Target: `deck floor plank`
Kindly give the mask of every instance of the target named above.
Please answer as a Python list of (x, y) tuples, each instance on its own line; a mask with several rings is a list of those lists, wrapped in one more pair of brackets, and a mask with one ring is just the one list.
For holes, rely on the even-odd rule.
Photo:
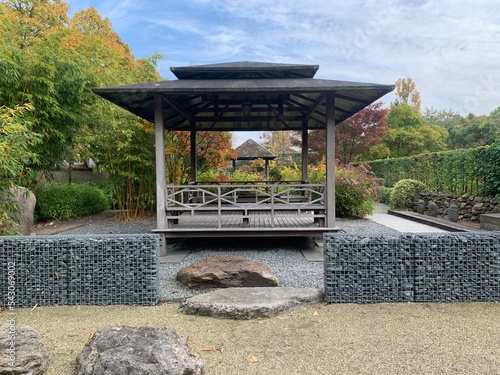
[[(202, 229), (213, 229), (218, 228), (218, 217), (216, 214), (204, 213), (194, 216), (183, 214), (178, 216), (178, 224), (174, 224), (172, 228), (183, 229), (195, 228)], [(298, 215), (294, 212), (283, 211), (275, 215), (274, 220), (274, 228), (306, 228), (317, 227), (313, 219), (312, 215)], [(249, 214), (249, 222), (247, 228), (262, 229), (272, 228), (272, 217), (268, 213), (257, 211)], [(246, 228), (243, 224), (243, 218), (241, 214), (233, 213), (221, 215), (221, 228)]]

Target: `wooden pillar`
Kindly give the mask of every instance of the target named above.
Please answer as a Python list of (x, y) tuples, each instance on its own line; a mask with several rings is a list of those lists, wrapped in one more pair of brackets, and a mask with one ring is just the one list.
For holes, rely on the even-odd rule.
[(191, 164), (191, 174), (190, 178), (192, 183), (196, 183), (197, 179), (197, 156), (196, 149), (197, 151), (196, 136), (196, 123), (193, 121), (191, 121), (190, 143), (191, 154), (190, 158)]
[(265, 159), (265, 172), (266, 180), (269, 181), (269, 159)]
[[(155, 94), (155, 154), (156, 176), (156, 189), (157, 211), (157, 229), (165, 230), (167, 228), (166, 211), (166, 179), (165, 156), (164, 120), (163, 115), (163, 99), (161, 94)], [(161, 234), (160, 256), (166, 256), (166, 250), (167, 246), (165, 238), (165, 234)]]
[(327, 220), (326, 224), (327, 228), (336, 228), (335, 219), (335, 96), (334, 92), (329, 92), (326, 96), (326, 200)]
[(307, 182), (308, 180), (308, 121), (304, 119), (302, 123), (302, 177), (302, 182)]

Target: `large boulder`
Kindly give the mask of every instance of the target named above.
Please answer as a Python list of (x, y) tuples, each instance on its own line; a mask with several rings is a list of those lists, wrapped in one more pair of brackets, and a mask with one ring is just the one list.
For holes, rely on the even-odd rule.
[(23, 235), (29, 235), (32, 233), (34, 221), (34, 211), (36, 203), (36, 198), (34, 194), (26, 188), (17, 186), (11, 190), (12, 195), (11, 200), (19, 205), (20, 211), (14, 215), (14, 219), (18, 221), (19, 225), (14, 229), (18, 232)]
[(38, 333), (30, 327), (12, 322), (0, 324), (0, 374), (17, 375), (25, 374), (38, 375), (44, 374), (48, 363), (48, 353)]
[(162, 374), (181, 375), (196, 375), (204, 373), (204, 365), (201, 359), (187, 347), (185, 339), (177, 334), (174, 330), (166, 327), (143, 327), (111, 326), (101, 328), (94, 332), (90, 340), (85, 345), (77, 360), (78, 366), (78, 375), (113, 375), (117, 374), (140, 375), (158, 375)]
[(267, 266), (261, 263), (241, 257), (231, 256), (215, 256), (190, 265), (181, 269), (177, 274), (177, 279), (189, 288), (218, 288), (241, 287), (268, 287), (279, 286), (279, 282), (277, 278)]
[(282, 313), (322, 302), (324, 298), (323, 292), (319, 290), (308, 288), (285, 288), (281, 287), (275, 288), (263, 287), (261, 288), (237, 288), (223, 289), (191, 297), (181, 304), (179, 311), (186, 314), (202, 315), (220, 318), (241, 319), (248, 319), (275, 316)]

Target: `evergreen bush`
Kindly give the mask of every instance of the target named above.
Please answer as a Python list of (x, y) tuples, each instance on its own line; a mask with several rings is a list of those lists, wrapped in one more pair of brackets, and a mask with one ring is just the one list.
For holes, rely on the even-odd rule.
[(380, 202), (384, 204), (389, 205), (390, 203), (390, 197), (393, 190), (393, 188), (383, 187), (385, 186), (381, 186), (379, 187), (380, 193)]
[(104, 192), (100, 189), (89, 185), (81, 184), (67, 184), (53, 183), (35, 190), (37, 201), (35, 209), (35, 216), (37, 220), (67, 220), (76, 217), (102, 212), (110, 208), (110, 203)]
[(399, 208), (401, 209), (408, 208), (412, 207), (414, 200), (416, 194), (427, 191), (427, 188), (425, 184), (419, 181), (410, 179), (404, 179), (396, 183), (390, 195), (390, 199), (389, 206), (393, 209)]

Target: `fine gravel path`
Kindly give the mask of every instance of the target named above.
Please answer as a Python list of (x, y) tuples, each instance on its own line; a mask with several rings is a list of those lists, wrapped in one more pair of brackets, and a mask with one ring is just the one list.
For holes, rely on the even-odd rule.
[[(116, 325), (141, 326), (167, 326), (186, 338), (188, 346), (198, 354), (205, 363), (206, 375), (271, 375), (396, 374), (500, 374), (500, 304), (485, 303), (429, 304), (367, 304), (363, 305), (345, 304), (316, 305), (272, 318), (241, 321), (180, 314), (177, 302), (151, 307), (123, 306), (91, 306), (37, 307), (16, 310), (16, 322), (30, 326), (39, 332), (50, 354), (50, 366), (45, 375), (75, 375), (76, 358), (93, 331), (103, 326)], [(0, 313), (0, 322), (8, 321), (10, 315), (6, 313)]]

